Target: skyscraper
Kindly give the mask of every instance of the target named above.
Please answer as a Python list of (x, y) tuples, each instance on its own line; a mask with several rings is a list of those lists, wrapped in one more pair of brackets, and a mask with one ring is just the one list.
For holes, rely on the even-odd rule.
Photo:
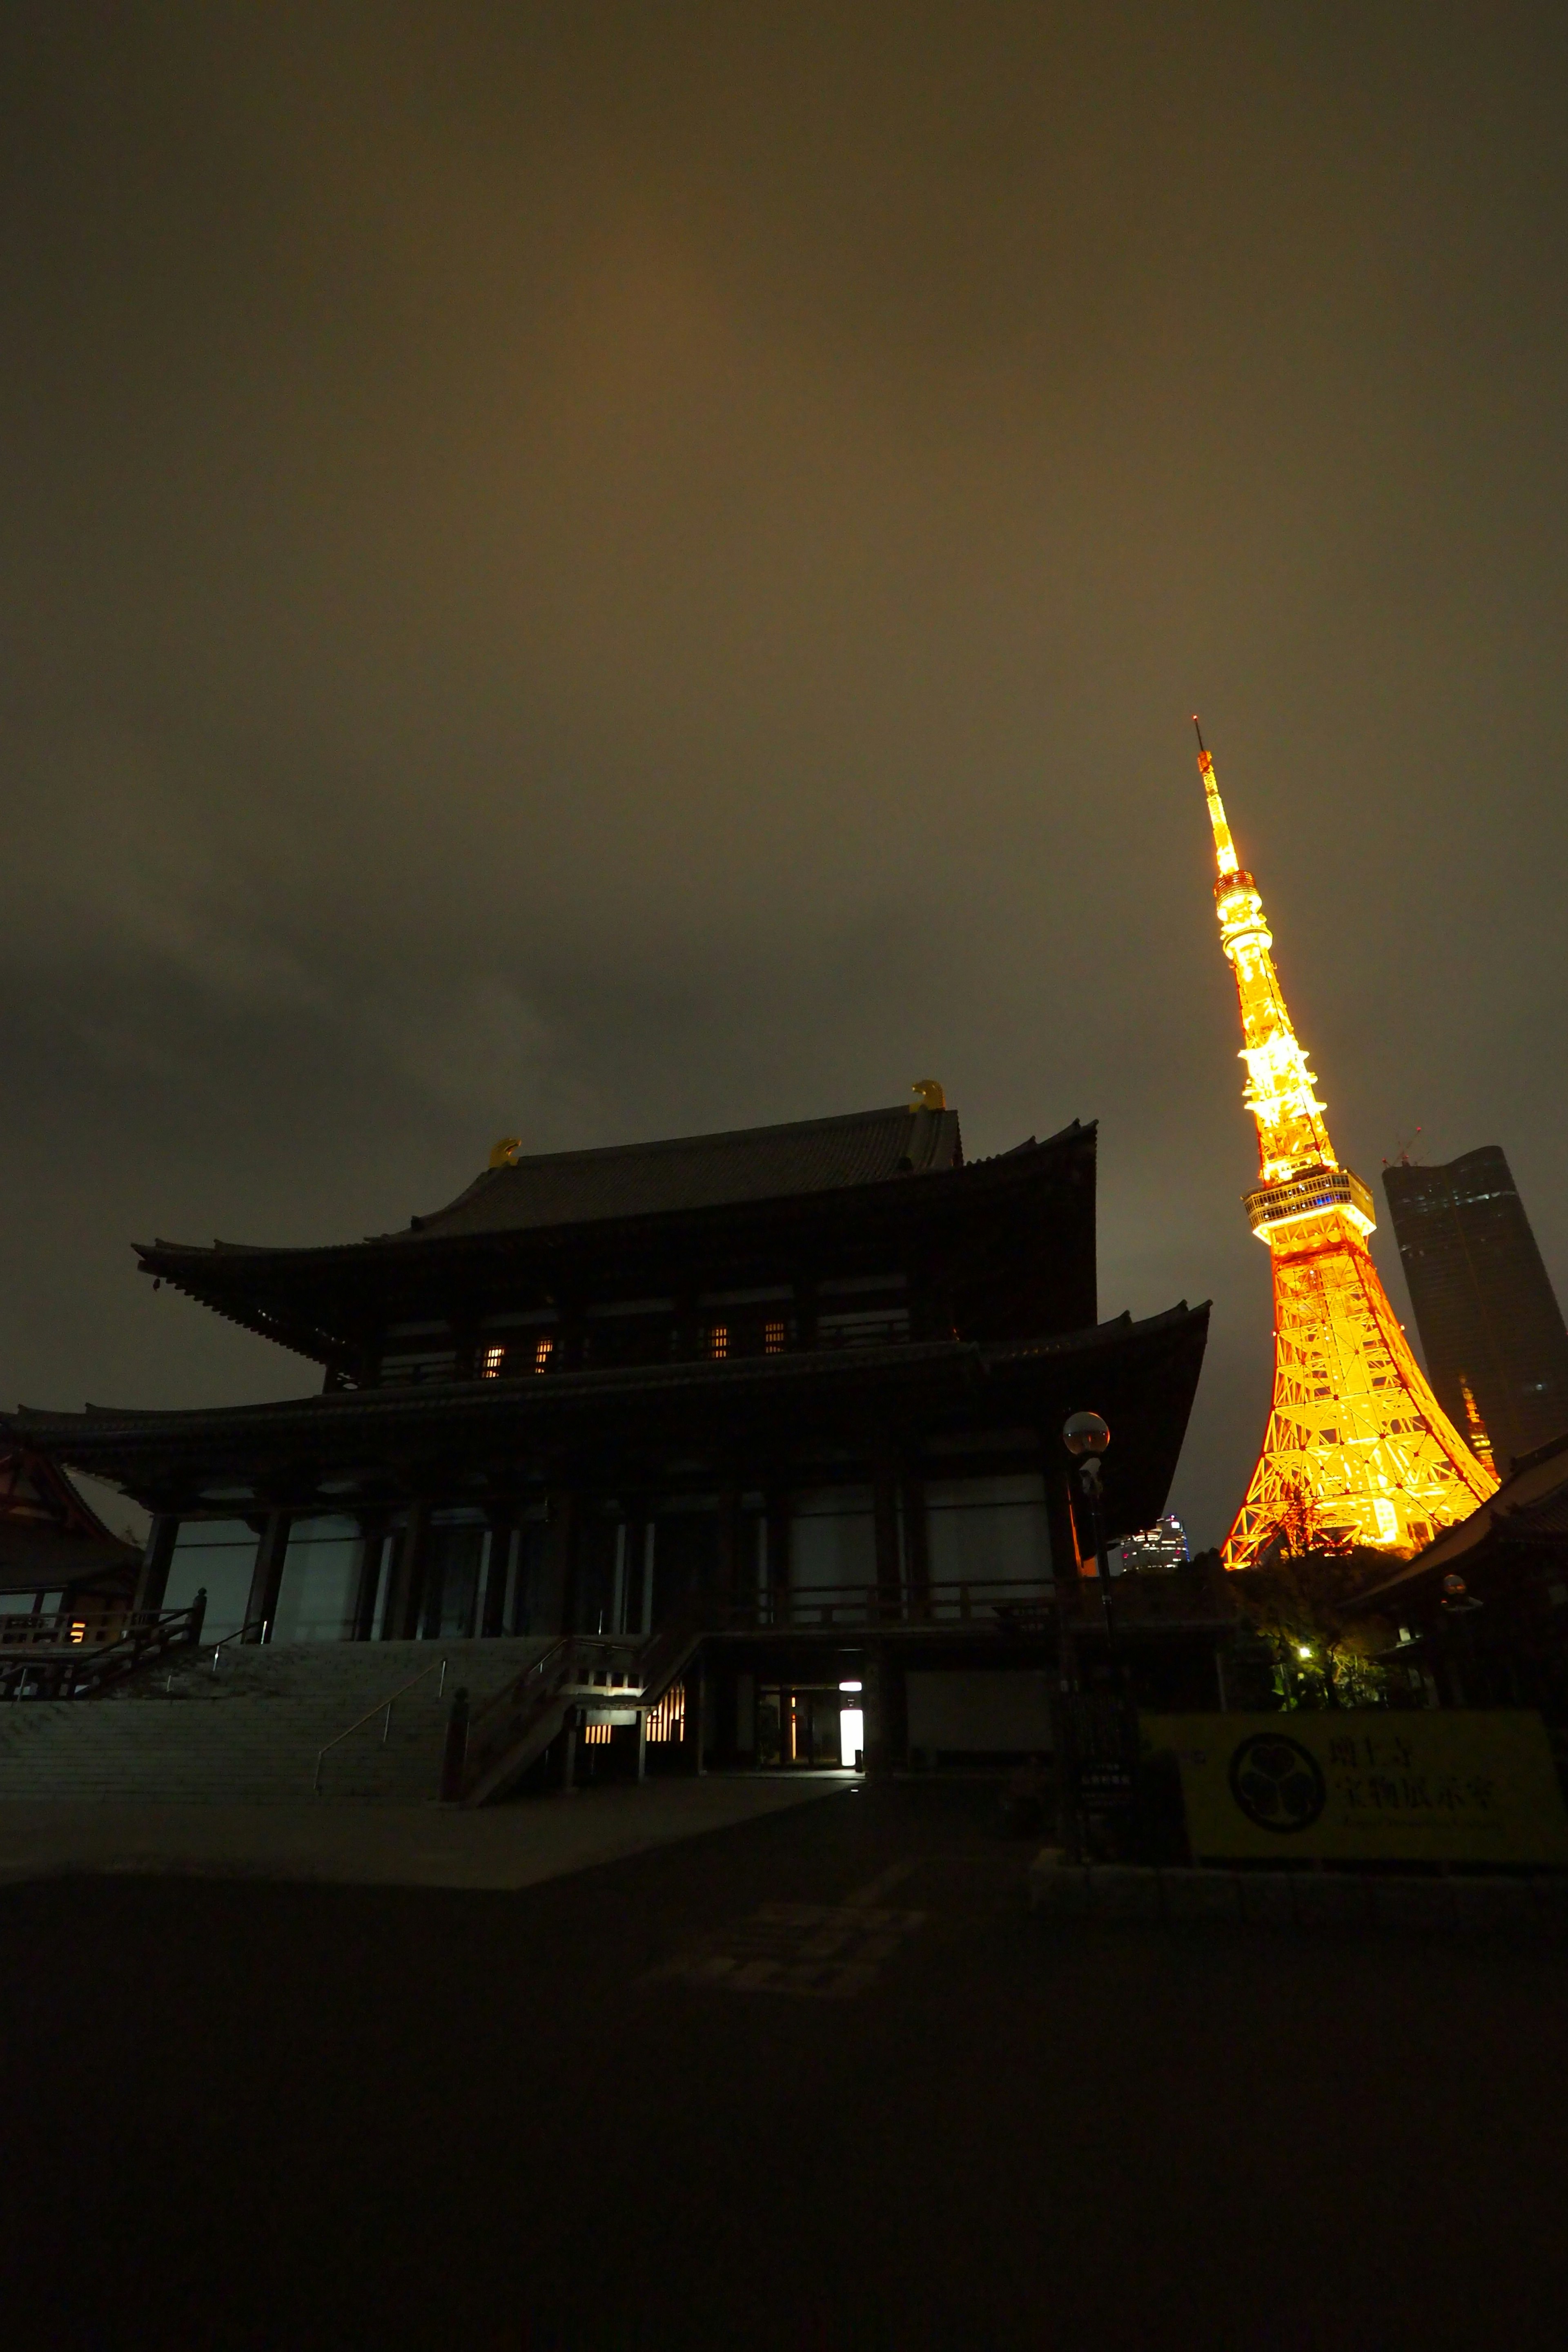
[(1474, 1510), (1496, 1487), (1496, 1475), (1466, 1444), (1418, 1368), (1365, 1244), (1375, 1223), (1370, 1190), (1335, 1156), (1306, 1054), (1297, 1040), (1278, 977), (1258, 887), (1237, 856), (1209, 755), (1199, 736), (1199, 757), (1216, 859), (1215, 902), (1223, 949), (1236, 979), (1247, 1076), (1244, 1099), (1258, 1125), (1260, 1183), (1244, 1201), (1253, 1233), (1269, 1248), (1273, 1269), (1275, 1363), (1272, 1405), (1262, 1447), (1222, 1555), (1228, 1568), (1250, 1568), (1276, 1544), (1297, 1552), (1325, 1543), (1368, 1545), (1407, 1554)]
[(1568, 1430), (1568, 1336), (1552, 1284), (1501, 1148), (1489, 1144), (1438, 1165), (1394, 1164), (1384, 1169), (1384, 1183), (1433, 1388), (1447, 1413), (1462, 1430), (1480, 1422), (1503, 1473), (1510, 1458), (1529, 1452)]

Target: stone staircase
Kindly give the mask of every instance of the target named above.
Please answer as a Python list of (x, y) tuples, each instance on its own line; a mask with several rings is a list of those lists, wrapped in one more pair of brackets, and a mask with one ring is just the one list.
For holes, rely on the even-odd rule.
[(320, 1801), (367, 1804), (415, 1804), (436, 1800), (449, 1707), (454, 1690), (466, 1685), (477, 1708), (552, 1645), (546, 1639), (234, 1646), (198, 1652), (139, 1676), (94, 1701), (19, 1703), (0, 1707), (0, 1801), (77, 1801), (253, 1804), (312, 1803), (318, 1751), (400, 1685), (434, 1668), (393, 1705), (390, 1735), (384, 1745), (381, 1713), (332, 1747), (322, 1764)]

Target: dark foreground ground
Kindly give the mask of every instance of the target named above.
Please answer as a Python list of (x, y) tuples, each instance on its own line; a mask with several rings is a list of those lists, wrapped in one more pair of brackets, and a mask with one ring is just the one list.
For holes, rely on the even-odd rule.
[(1359, 1937), (1343, 1940), (1046, 1928), (1023, 1907), (1027, 1848), (994, 1833), (992, 1791), (904, 1785), (858, 1792), (515, 1895), (421, 1893), (192, 1880), (80, 1879), (0, 1889), (1, 2343), (10, 2346), (531, 2348), (858, 2352), (858, 2347), (1180, 2347), (1356, 2352), (1405, 2346), (1560, 2346), (1568, 2341), (1568, 1954)]

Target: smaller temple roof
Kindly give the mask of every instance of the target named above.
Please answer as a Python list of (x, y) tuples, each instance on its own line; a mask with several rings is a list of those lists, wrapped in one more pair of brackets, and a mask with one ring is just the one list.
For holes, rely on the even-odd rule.
[(614, 1218), (644, 1216), (822, 1192), (963, 1165), (957, 1112), (900, 1106), (763, 1128), (514, 1159), (483, 1172), (447, 1207), (411, 1221), (412, 1230), (432, 1236), (531, 1230)]
[(1519, 1460), (1504, 1483), (1468, 1517), (1447, 1529), (1393, 1576), (1356, 1595), (1357, 1609), (1395, 1595), (1433, 1572), (1458, 1572), (1491, 1537), (1516, 1540), (1562, 1537), (1568, 1532), (1568, 1436), (1567, 1433)]
[(1075, 1331), (1000, 1341), (939, 1340), (573, 1370), (510, 1380), (483, 1378), (337, 1391), (258, 1404), (182, 1411), (94, 1408), (70, 1414), (18, 1408), (0, 1426), (84, 1470), (113, 1480), (158, 1510), (172, 1485), (233, 1493), (236, 1478), (265, 1485), (282, 1465), (308, 1461), (313, 1476), (370, 1468), (401, 1485), (409, 1475), (449, 1479), (453, 1463), (493, 1460), (505, 1465), (587, 1444), (616, 1456), (647, 1445), (698, 1452), (788, 1433), (791, 1442), (895, 1419), (904, 1429), (981, 1424), (1056, 1427), (1087, 1399), (1121, 1434), (1108, 1461), (1108, 1522), (1116, 1533), (1150, 1524), (1164, 1507), (1201, 1368), (1210, 1310), (1185, 1303), (1137, 1323), (1129, 1316)]
[(0, 1595), (85, 1584), (133, 1585), (141, 1559), (136, 1546), (116, 1536), (98, 1518), (57, 1465), (33, 1447), (20, 1441), (0, 1451)]

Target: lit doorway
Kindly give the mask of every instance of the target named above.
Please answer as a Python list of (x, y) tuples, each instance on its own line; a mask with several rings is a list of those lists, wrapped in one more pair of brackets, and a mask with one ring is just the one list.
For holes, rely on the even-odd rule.
[(862, 1769), (865, 1735), (859, 1681), (826, 1685), (762, 1685), (757, 1692), (756, 1757), (760, 1767), (791, 1769)]

